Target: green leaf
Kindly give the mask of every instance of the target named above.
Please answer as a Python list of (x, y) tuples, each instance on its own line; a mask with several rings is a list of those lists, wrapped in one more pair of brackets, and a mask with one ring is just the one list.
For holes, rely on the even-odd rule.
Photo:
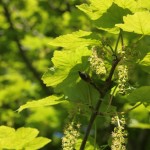
[(25, 150), (36, 150), (40, 148), (41, 148), (48, 143), (52, 141), (48, 139), (43, 137), (38, 137), (34, 139), (25, 146)]
[[(140, 105), (132, 110), (132, 111), (129, 112), (129, 122), (128, 126), (132, 128), (137, 128), (146, 129), (150, 129), (149, 118), (149, 112), (142, 103), (141, 105)], [(131, 105), (128, 109), (132, 108)]]
[(80, 103), (83, 102), (85, 104), (91, 104), (91, 105), (96, 103), (99, 98), (99, 92), (92, 86), (88, 83), (82, 80), (80, 80), (77, 84), (76, 82), (70, 86), (66, 86), (66, 84), (64, 81), (61, 86), (65, 88), (62, 88), (64, 94), (67, 99), (72, 101)]
[(67, 102), (61, 98), (63, 97), (61, 96), (57, 96), (53, 95), (39, 100), (35, 100), (30, 102), (28, 102), (25, 104), (19, 107), (18, 112), (20, 112), (25, 109), (28, 108), (32, 108), (45, 106), (49, 106), (58, 104), (63, 102)]
[[(66, 87), (69, 83), (74, 82), (79, 78), (78, 71), (83, 70), (85, 70), (88, 62), (88, 57), (91, 55), (91, 51), (86, 48), (80, 48), (73, 51), (56, 51), (54, 52), (54, 56), (52, 59), (52, 61), (54, 65), (54, 67), (49, 69), (43, 76), (42, 79), (47, 86), (51, 86), (55, 87), (62, 82), (67, 78), (68, 83), (67, 81)], [(86, 57), (87, 59), (85, 59)]]
[(99, 45), (100, 43), (100, 41), (92, 39), (84, 38), (82, 38), (88, 36), (93, 32), (89, 32), (80, 30), (75, 32), (74, 32), (70, 34), (60, 36), (50, 41), (49, 44), (53, 46), (62, 47), (66, 49), (75, 49), (81, 47), (85, 47), (91, 45)]
[(147, 54), (139, 63), (142, 69), (150, 74), (150, 52), (148, 53)]
[(102, 16), (112, 4), (113, 0), (106, 0), (108, 1), (104, 0), (89, 0), (90, 4), (89, 5), (87, 4), (82, 4), (77, 6), (80, 10), (87, 14), (92, 20), (96, 20)]
[(135, 89), (132, 93), (127, 96), (127, 100), (131, 102), (129, 103), (135, 103), (140, 101), (141, 102), (150, 102), (150, 86), (142, 86), (142, 87)]
[(124, 9), (128, 9), (132, 11), (133, 13), (136, 9), (137, 2), (133, 0), (114, 0), (114, 3), (118, 5), (118, 6), (123, 8)]
[(144, 123), (141, 123), (136, 121), (134, 121), (128, 125), (128, 127), (133, 128), (147, 129), (150, 129), (150, 124), (146, 123), (148, 124)]
[[(25, 127), (19, 128), (15, 131), (15, 129), (5, 126), (0, 126), (0, 148), (3, 149), (26, 149), (26, 146), (29, 147), (33, 145), (34, 141), (39, 141), (37, 142), (36, 143), (36, 149), (38, 149), (42, 147), (48, 143), (50, 142), (50, 140), (46, 138), (40, 137), (37, 138), (37, 136), (39, 132), (37, 129), (27, 127), (26, 129)], [(42, 143), (37, 143), (40, 142)], [(42, 140), (39, 140), (40, 139)]]
[(141, 12), (136, 12), (136, 13), (132, 15), (128, 15), (124, 17), (123, 16), (124, 24), (118, 24), (115, 26), (119, 27), (125, 31), (130, 32), (134, 32), (138, 34), (149, 35), (150, 35), (150, 25), (149, 27), (150, 21), (150, 12), (148, 11), (145, 11)]
[(5, 138), (13, 135), (15, 131), (16, 130), (10, 127), (4, 126), (0, 126), (0, 139), (3, 138)]
[(17, 138), (21, 140), (22, 140), (23, 143), (27, 143), (34, 139), (39, 133), (39, 131), (37, 129), (29, 128), (22, 127), (22, 128), (17, 129), (15, 134), (16, 138)]
[(150, 10), (150, 1), (148, 0), (138, 0), (137, 3), (137, 8), (140, 9), (146, 9)]
[(126, 14), (130, 13), (130, 11), (126, 9), (124, 9), (115, 4), (111, 4), (113, 5), (108, 9), (106, 13), (104, 13), (102, 17), (96, 20), (94, 23), (98, 29), (104, 30), (111, 33), (118, 34), (120, 30), (119, 29), (119, 28), (115, 26), (116, 24), (124, 22), (123, 21), (123, 16), (128, 15)]

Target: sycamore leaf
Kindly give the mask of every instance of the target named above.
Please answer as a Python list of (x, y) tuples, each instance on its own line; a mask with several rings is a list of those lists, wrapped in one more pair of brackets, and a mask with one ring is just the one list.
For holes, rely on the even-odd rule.
[(106, 0), (108, 1), (104, 0), (89, 0), (90, 2), (89, 6), (88, 4), (82, 4), (77, 6), (80, 10), (87, 14), (92, 20), (96, 20), (102, 16), (112, 4), (113, 0)]
[(131, 93), (127, 96), (127, 100), (131, 102), (129, 103), (143, 102), (150, 102), (150, 86), (143, 86), (141, 87), (136, 89)]
[(138, 0), (137, 3), (137, 9), (145, 9), (145, 8), (149, 10), (150, 10), (150, 0)]
[(34, 139), (26, 145), (25, 149), (28, 150), (36, 150), (43, 147), (45, 145), (50, 142), (52, 141), (48, 139), (43, 137), (38, 137)]
[(123, 8), (124, 9), (128, 9), (132, 11), (133, 13), (136, 9), (137, 2), (133, 0), (114, 0), (114, 3), (118, 5), (118, 6)]
[(148, 53), (147, 54), (139, 63), (142, 69), (150, 74), (150, 52)]
[(85, 47), (91, 45), (99, 45), (100, 43), (100, 41), (92, 39), (84, 38), (82, 37), (88, 36), (93, 32), (89, 32), (80, 30), (75, 32), (74, 32), (70, 34), (60, 36), (50, 41), (49, 44), (53, 46), (62, 47), (66, 49), (73, 49), (81, 47)]
[(115, 4), (111, 4), (113, 5), (108, 9), (106, 13), (104, 13), (102, 17), (96, 20), (94, 23), (98, 29), (104, 30), (111, 33), (116, 34), (118, 34), (120, 32), (119, 28), (115, 26), (116, 24), (124, 22), (123, 21), (123, 16), (127, 15), (127, 14), (131, 12), (128, 10), (126, 10), (122, 8)]
[(77, 82), (72, 83), (70, 86), (66, 86), (66, 85), (65, 81), (58, 86), (62, 86), (57, 88), (61, 88), (64, 94), (64, 95), (68, 100), (73, 101), (78, 103), (82, 102), (88, 104), (86, 103), (92, 104), (90, 103), (95, 104), (99, 98), (99, 93), (93, 86), (86, 82), (82, 80), (80, 80), (80, 81), (76, 83)]
[(45, 98), (39, 100), (35, 100), (30, 102), (28, 102), (25, 104), (19, 107), (18, 112), (20, 112), (25, 109), (28, 108), (32, 108), (45, 106), (49, 106), (58, 104), (63, 102), (67, 102), (66, 101), (62, 99), (62, 96), (58, 96), (52, 95), (50, 96), (49, 96)]
[(72, 51), (56, 51), (54, 52), (54, 56), (52, 59), (52, 61), (54, 65), (54, 67), (49, 69), (43, 76), (42, 79), (47, 86), (51, 86), (55, 87), (67, 78), (68, 83), (65, 85), (67, 86), (73, 82), (75, 82), (79, 76), (78, 73), (78, 71), (81, 71), (86, 69), (87, 68), (88, 58), (91, 54), (91, 51), (86, 48), (82, 48)]
[(80, 48), (82, 49), (77, 49), (73, 51), (56, 51), (54, 52), (54, 56), (52, 60), (53, 64), (54, 64), (54, 68), (49, 69), (43, 76), (42, 79), (47, 86), (50, 86), (55, 87), (54, 89), (56, 93), (63, 93), (66, 98), (67, 99), (71, 101), (76, 101), (81, 102), (82, 100), (86, 102), (86, 104), (89, 100), (94, 101), (96, 101), (99, 97), (99, 93), (91, 86), (87, 83), (81, 80), (78, 72), (81, 71), (86, 71), (89, 65), (89, 63), (88, 59), (91, 54), (91, 51), (86, 48)]
[[(43, 137), (39, 137), (37, 138), (37, 136), (39, 132), (37, 129), (27, 127), (26, 129), (25, 127), (19, 128), (15, 131), (15, 129), (5, 126), (0, 126), (0, 148), (3, 149), (26, 149), (26, 146), (29, 147), (33, 145), (32, 141), (33, 142), (37, 140), (36, 139), (41, 139), (40, 141), (41, 143), (37, 143), (36, 146), (35, 150), (40, 148), (42, 147), (51, 141), (51, 140), (48, 139)], [(44, 144), (41, 144), (42, 142)], [(34, 150), (34, 148), (32, 149)]]
[(13, 136), (13, 135), (15, 131), (16, 130), (10, 127), (4, 126), (0, 126), (0, 139), (3, 138), (5, 138), (9, 136)]
[(136, 13), (132, 15), (128, 15), (124, 17), (123, 16), (124, 24), (118, 24), (115, 26), (119, 27), (125, 31), (130, 32), (134, 32), (138, 34), (149, 35), (150, 35), (150, 12), (148, 11), (145, 11), (141, 12), (136, 12)]

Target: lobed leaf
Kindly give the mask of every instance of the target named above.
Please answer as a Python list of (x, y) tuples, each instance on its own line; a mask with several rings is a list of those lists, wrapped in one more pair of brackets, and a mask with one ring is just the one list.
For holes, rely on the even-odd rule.
[(116, 26), (121, 28), (123, 30), (129, 32), (134, 32), (138, 34), (149, 35), (150, 35), (150, 25), (149, 27), (150, 21), (150, 12), (148, 11), (145, 11), (141, 12), (136, 12), (136, 13), (132, 15), (128, 15), (124, 17), (123, 16), (124, 24), (117, 24)]
[(91, 45), (99, 45), (100, 43), (101, 42), (93, 39), (84, 38), (82, 37), (88, 36), (93, 32), (89, 32), (80, 30), (75, 32), (74, 32), (70, 34), (60, 36), (50, 41), (49, 44), (53, 46), (62, 47), (66, 49), (75, 49), (81, 47), (85, 47)]
[(137, 9), (146, 9), (150, 10), (150, 1), (148, 0), (138, 0), (137, 3)]
[(62, 96), (58, 96), (52, 95), (50, 96), (49, 96), (45, 98), (39, 100), (35, 100), (30, 102), (28, 102), (25, 104), (19, 107), (18, 112), (20, 112), (25, 109), (28, 108), (32, 108), (45, 106), (49, 106), (58, 104), (63, 102), (67, 102), (66, 101), (62, 99)]
[(36, 150), (43, 147), (45, 145), (49, 143), (50, 141), (51, 143), (51, 140), (43, 137), (38, 137), (34, 139), (26, 145), (26, 150)]
[(107, 10), (107, 12), (103, 14), (103, 16), (95, 21), (94, 23), (98, 29), (104, 30), (111, 33), (116, 34), (118, 34), (120, 30), (119, 29), (119, 28), (115, 26), (116, 24), (124, 22), (123, 21), (123, 16), (126, 16), (129, 12), (130, 14), (130, 11), (126, 9), (124, 9), (120, 7), (116, 4), (113, 3), (111, 7)]
[(136, 10), (137, 2), (133, 0), (114, 0), (114, 3), (118, 5), (118, 6), (123, 8), (124, 9), (128, 9), (132, 11), (133, 12)]
[(96, 20), (102, 16), (112, 4), (113, 2), (113, 0), (106, 0), (108, 1), (104, 0), (89, 0), (90, 4), (89, 5), (87, 4), (82, 4), (77, 6), (78, 10), (79, 9), (88, 15), (92, 20)]
[[(39, 132), (37, 129), (26, 127), (18, 128), (15, 132), (15, 129), (5, 126), (0, 126), (0, 148), (3, 149), (28, 149), (29, 146), (30, 148), (30, 149), (34, 150), (38, 149), (42, 147), (51, 141), (51, 140), (48, 139), (43, 137), (37, 137), (37, 136)], [(34, 141), (38, 141), (36, 143), (36, 147), (33, 147)]]
[(66, 86), (68, 86), (68, 84), (74, 82), (78, 79), (79, 75), (78, 76), (78, 71), (83, 70), (85, 70), (86, 66), (86, 65), (88, 62), (88, 58), (85, 61), (83, 57), (89, 57), (91, 55), (91, 51), (86, 48), (80, 48), (73, 51), (56, 51), (54, 52), (54, 56), (52, 59), (52, 61), (54, 65), (54, 67), (49, 69), (43, 76), (42, 79), (47, 86), (51, 86), (55, 87), (57, 86), (67, 78), (67, 82)]

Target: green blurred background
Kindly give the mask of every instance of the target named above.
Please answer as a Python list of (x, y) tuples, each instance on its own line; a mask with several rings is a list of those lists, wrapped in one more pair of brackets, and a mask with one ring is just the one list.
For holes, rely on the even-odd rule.
[(80, 29), (84, 29), (86, 30), (90, 28), (89, 23), (86, 18), (74, 5), (81, 4), (82, 0), (0, 0), (0, 125), (4, 125), (12, 127), (17, 128), (24, 126), (28, 126), (36, 128), (40, 131), (40, 135), (47, 137), (54, 141), (46, 146), (45, 145), (45, 149), (50, 149), (55, 150), (60, 149), (61, 145), (61, 138), (66, 116), (67, 114), (66, 107), (62, 105), (59, 105), (55, 107), (45, 107), (43, 108), (26, 110), (20, 113), (16, 112), (20, 105), (25, 104), (27, 101), (39, 99), (52, 94), (52, 89), (46, 87), (43, 83), (41, 79), (43, 74), (51, 65), (51, 57), (53, 56), (53, 52), (54, 48), (49, 46), (49, 40), (54, 37)]
[[(52, 47), (48, 44), (50, 39), (58, 36), (64, 34), (81, 29), (84, 30), (89, 30), (92, 28), (90, 22), (86, 16), (74, 6), (85, 2), (85, 0), (0, 0), (0, 125), (4, 125), (16, 128), (22, 127), (23, 126), (36, 128), (40, 131), (40, 135), (52, 139), (52, 142), (43, 148), (43, 150), (61, 150), (61, 139), (63, 132), (64, 125), (68, 114), (67, 111), (68, 108), (62, 104), (54, 107), (47, 107), (35, 109), (28, 109), (18, 114), (16, 110), (23, 104), (30, 100), (34, 100), (42, 98), (52, 94), (53, 90), (44, 85), (41, 79), (42, 76), (47, 69), (52, 66), (51, 59), (53, 55), (54, 47)], [(150, 135), (148, 129), (142, 129), (130, 128), (129, 143), (129, 149), (144, 150), (149, 148)], [(104, 131), (104, 125), (99, 125), (103, 127), (97, 129), (99, 139), (103, 137), (99, 144), (107, 141), (108, 135)], [(141, 109), (130, 114), (129, 116), (133, 118), (138, 116), (142, 118), (144, 113)], [(122, 106), (124, 102), (120, 101), (118, 105)], [(112, 129), (106, 129), (110, 134)], [(143, 80), (147, 82), (145, 78)], [(140, 77), (142, 81), (141, 74)]]

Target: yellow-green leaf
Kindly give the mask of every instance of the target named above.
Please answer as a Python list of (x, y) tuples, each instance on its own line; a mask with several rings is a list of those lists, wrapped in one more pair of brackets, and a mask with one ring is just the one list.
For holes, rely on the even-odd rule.
[(128, 15), (124, 17), (123, 16), (124, 24), (118, 24), (115, 26), (119, 27), (125, 31), (130, 32), (134, 32), (138, 34), (149, 35), (150, 35), (150, 12), (148, 11), (145, 11), (141, 12), (136, 12), (136, 13), (132, 15)]
[(85, 47), (91, 45), (98, 45), (101, 43), (97, 40), (85, 38), (82, 38), (88, 36), (93, 32), (91, 32), (80, 30), (78, 31), (74, 32), (73, 33), (60, 36), (50, 41), (49, 44), (53, 46), (62, 47), (68, 50), (69, 48), (69, 50), (72, 49), (70, 50), (75, 49), (81, 47)]
[(137, 2), (133, 0), (114, 0), (114, 4), (115, 2), (118, 6), (123, 8), (124, 9), (128, 9), (134, 12), (136, 9)]
[(33, 128), (27, 127), (26, 128), (24, 127), (19, 128), (15, 131), (16, 130), (10, 127), (4, 126), (0, 126), (0, 149), (27, 149), (29, 150), (29, 148), (33, 150), (34, 150), (38, 149), (42, 147), (51, 141), (52, 140), (42, 137), (37, 137), (37, 136), (39, 132), (38, 130)]
[(58, 96), (52, 95), (53, 96), (49, 96), (45, 98), (39, 100), (35, 100), (28, 102), (25, 104), (19, 107), (18, 112), (20, 112), (25, 109), (28, 108), (32, 108), (45, 106), (49, 106), (58, 104), (64, 102), (66, 102), (66, 100), (62, 100), (62, 96)]
[(89, 5), (87, 4), (82, 4), (77, 6), (80, 10), (87, 14), (92, 20), (96, 20), (102, 16), (112, 4), (113, 2), (113, 0), (106, 0), (108, 1), (104, 0), (89, 0), (90, 4)]
[(52, 59), (52, 61), (54, 65), (54, 67), (49, 69), (43, 76), (42, 79), (47, 86), (51, 86), (55, 87), (59, 84), (63, 82), (67, 77), (68, 79), (68, 83), (65, 85), (67, 86), (73, 82), (74, 80), (74, 83), (79, 76), (78, 73), (78, 71), (82, 70), (81, 71), (85, 69), (88, 62), (88, 60), (82, 61), (84, 60), (83, 57), (89, 57), (91, 53), (91, 51), (86, 48), (80, 48), (73, 51), (56, 51), (54, 52), (54, 56)]

